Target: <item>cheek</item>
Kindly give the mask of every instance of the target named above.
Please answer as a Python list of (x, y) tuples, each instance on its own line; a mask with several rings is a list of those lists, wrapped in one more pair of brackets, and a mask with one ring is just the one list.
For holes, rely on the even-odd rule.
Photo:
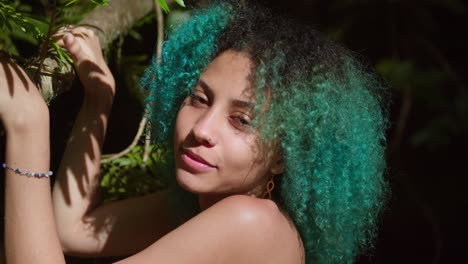
[(175, 143), (179, 141), (184, 138), (189, 133), (190, 129), (190, 123), (191, 125), (190, 119), (188, 114), (187, 116), (187, 110), (186, 108), (182, 106), (177, 115), (177, 116), (174, 129), (174, 137)]
[(225, 148), (226, 152), (225, 160), (226, 164), (228, 164), (227, 168), (232, 174), (237, 176), (233, 180), (239, 179), (248, 181), (257, 179), (265, 175), (267, 171), (265, 164), (259, 157), (259, 151), (254, 138), (236, 138), (236, 140), (229, 140)]

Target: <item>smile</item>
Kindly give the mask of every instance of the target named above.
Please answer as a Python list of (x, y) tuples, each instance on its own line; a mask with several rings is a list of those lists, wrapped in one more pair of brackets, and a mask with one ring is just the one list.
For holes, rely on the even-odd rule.
[(203, 159), (203, 158), (188, 150), (184, 149), (182, 155), (181, 154), (182, 160), (185, 164), (187, 166), (192, 170), (201, 172), (211, 170), (216, 168), (216, 167), (212, 165)]

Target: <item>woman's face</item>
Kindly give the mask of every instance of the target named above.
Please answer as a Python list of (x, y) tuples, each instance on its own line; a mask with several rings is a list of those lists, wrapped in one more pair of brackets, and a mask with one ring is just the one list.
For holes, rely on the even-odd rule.
[(177, 181), (185, 189), (196, 194), (218, 194), (247, 193), (256, 187), (264, 185), (270, 174), (269, 163), (263, 159), (259, 159), (259, 149), (257, 143), (258, 133), (251, 127), (253, 98), (248, 79), (251, 69), (251, 61), (245, 54), (229, 50), (222, 53), (209, 64), (205, 72), (201, 75), (192, 95), (186, 98), (179, 111), (176, 121), (174, 143)]

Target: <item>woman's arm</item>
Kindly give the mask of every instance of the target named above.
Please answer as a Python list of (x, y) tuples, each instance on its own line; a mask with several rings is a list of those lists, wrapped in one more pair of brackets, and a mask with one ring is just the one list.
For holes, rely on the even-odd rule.
[(100, 205), (99, 192), (99, 173), (102, 147), (105, 137), (115, 89), (114, 79), (104, 60), (98, 40), (91, 30), (84, 28), (68, 28), (69, 33), (63, 36), (64, 32), (59, 32), (58, 37), (64, 37), (57, 42), (68, 50), (74, 59), (76, 69), (85, 90), (85, 96), (83, 104), (76, 120), (59, 169), (53, 192), (53, 200), (59, 235), (64, 250), (67, 254), (85, 256), (105, 256), (128, 255), (138, 252), (171, 230), (174, 223), (170, 221), (167, 214), (170, 210), (166, 205), (164, 193), (155, 194), (105, 205)]
[[(19, 174), (11, 169), (5, 168), (5, 250), (7, 263), (65, 263), (61, 250), (55, 227), (51, 203), (50, 182), (48, 178), (37, 178)], [(37, 89), (27, 76), (22, 69), (11, 63), (0, 54), (0, 118), (6, 130), (7, 141), (6, 146), (6, 165), (14, 169), (18, 168), (23, 171), (44, 173), (49, 171), (49, 117), (48, 110)]]
[[(53, 199), (54, 209), (57, 221), (59, 234), (65, 251), (69, 251), (74, 245), (69, 246), (69, 241), (85, 231), (82, 227), (86, 216), (93, 211), (99, 202), (99, 198), (97, 194), (99, 182), (99, 172), (102, 147), (106, 132), (109, 114), (111, 110), (115, 88), (113, 77), (104, 61), (99, 46), (95, 52), (92, 47), (99, 44), (90, 42), (94, 40), (91, 31), (84, 31), (66, 35), (59, 43), (68, 49), (75, 60), (75, 67), (79, 76), (82, 77), (85, 90), (84, 101), (76, 119), (59, 168), (53, 191)], [(82, 48), (79, 44), (84, 40), (90, 40), (89, 47)], [(90, 238), (94, 238), (93, 230), (89, 229), (86, 235)]]

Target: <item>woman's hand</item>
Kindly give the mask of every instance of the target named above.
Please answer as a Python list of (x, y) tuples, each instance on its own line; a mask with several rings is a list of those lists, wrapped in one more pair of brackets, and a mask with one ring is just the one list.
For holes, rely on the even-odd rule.
[(115, 82), (113, 76), (106, 63), (103, 56), (99, 40), (95, 33), (92, 30), (85, 27), (76, 27), (68, 26), (60, 29), (54, 36), (55, 39), (58, 39), (57, 44), (63, 47), (69, 52), (75, 63), (75, 68), (84, 87), (86, 95), (109, 95), (113, 96), (115, 93)]
[(11, 62), (7, 55), (0, 52), (0, 119), (4, 126), (7, 132), (18, 132), (26, 130), (26, 129), (33, 130), (36, 125), (48, 119), (49, 112), (47, 107), (37, 88), (30, 79), (23, 69)]

